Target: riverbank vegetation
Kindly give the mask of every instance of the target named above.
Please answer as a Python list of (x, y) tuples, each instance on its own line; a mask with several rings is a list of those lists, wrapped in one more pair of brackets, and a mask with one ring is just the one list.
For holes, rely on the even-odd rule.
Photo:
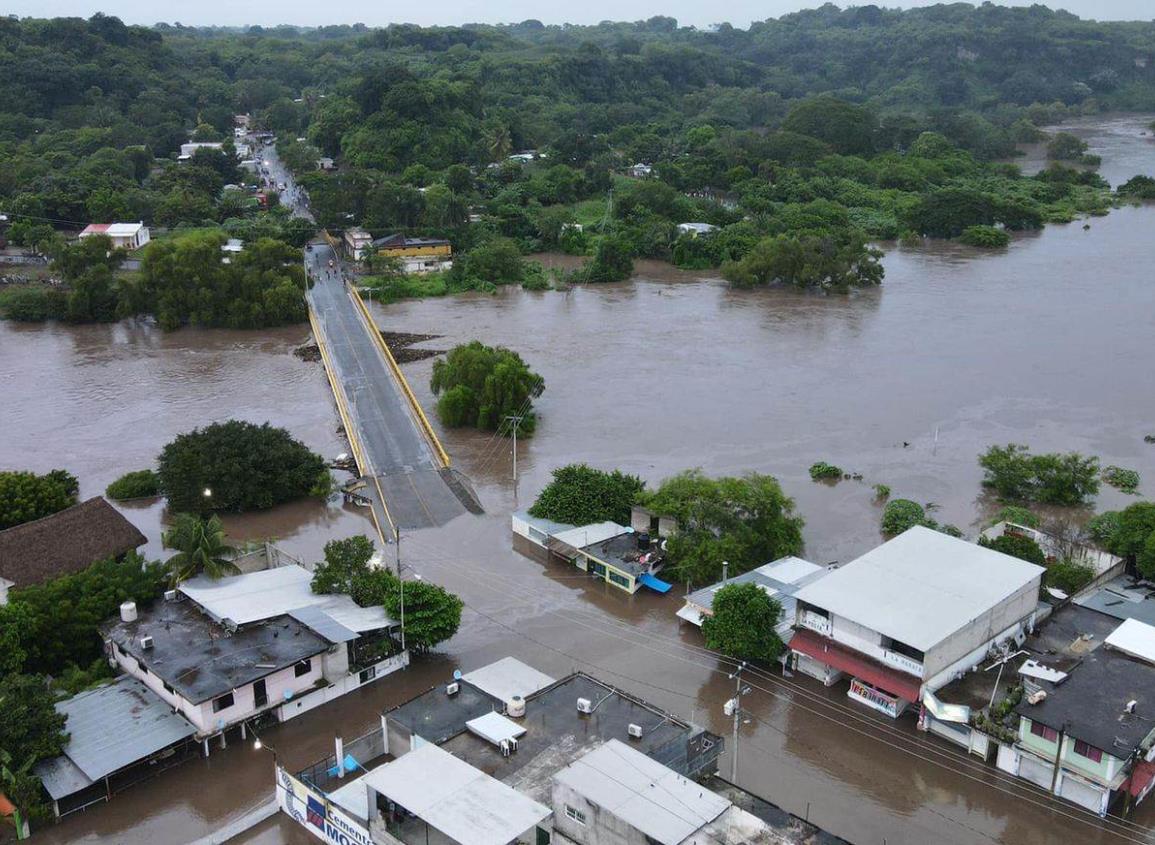
[(602, 471), (581, 463), (555, 468), (552, 472), (552, 479), (541, 492), (529, 511), (530, 516), (578, 526), (607, 521), (629, 525), (632, 508), (644, 490), (645, 485), (641, 478), (618, 471)]
[(170, 508), (177, 513), (200, 514), (265, 509), (281, 503), (308, 496), (327, 496), (331, 489), (331, 477), (322, 457), (314, 453), (284, 429), (237, 420), (229, 420), (179, 435), (163, 448), (158, 458), (157, 474)]
[[(1081, 21), (1063, 11), (955, 4), (906, 11), (826, 6), (736, 28), (724, 24), (706, 31), (680, 26), (671, 18), (590, 26), (545, 26), (535, 20), (504, 26), (199, 29), (180, 26), (130, 27), (115, 18), (5, 20), (0, 28), (0, 205), (10, 219), (9, 241), (35, 247), (92, 222), (139, 219), (155, 228), (210, 227), (254, 242), (268, 236), (299, 246), (309, 224), (280, 218), (278, 234), (262, 230), (262, 212), (232, 153), (233, 114), (243, 112), (281, 137), (283, 159), (298, 175), (321, 225), (448, 237), (469, 278), (493, 285), (516, 280), (519, 272), (472, 276), (493, 237), (509, 238), (521, 253), (558, 249), (591, 258), (570, 281), (610, 281), (628, 276), (634, 257), (656, 258), (699, 269), (730, 267), (738, 282), (777, 282), (837, 290), (878, 281), (866, 241), (958, 236), (972, 225), (1016, 231), (1108, 210), (1112, 198), (1099, 176), (1064, 166), (1087, 155), (1064, 133), (1052, 138), (1055, 166), (1030, 179), (995, 161), (1068, 116), (1155, 108), (1155, 71), (1135, 59), (1155, 50), (1155, 24)], [(775, 261), (741, 263), (759, 242), (763, 254), (816, 247), (839, 258), (823, 272), (795, 272)], [(214, 325), (271, 324), (268, 302), (255, 314), (252, 299), (242, 308), (208, 308)], [(58, 313), (59, 297), (22, 293), (4, 311)], [(178, 162), (180, 144), (191, 139), (224, 142)], [(176, 308), (170, 320), (195, 322), (205, 309)], [(335, 170), (317, 170), (320, 155), (336, 159)]]
[(450, 427), (474, 427), (480, 430), (510, 434), (514, 428), (510, 416), (518, 417), (517, 430), (519, 434), (532, 435), (536, 424), (536, 416), (531, 402), (544, 392), (544, 379), (530, 369), (517, 353), (503, 347), (489, 347), (477, 340), (454, 347), (445, 357), (434, 361), (431, 386), (434, 395), (438, 396), (437, 413), (443, 424)]
[(786, 647), (775, 629), (783, 613), (781, 603), (770, 596), (762, 586), (756, 583), (730, 583), (717, 590), (712, 600), (712, 613), (703, 615), (701, 628), (707, 647), (737, 660), (753, 660), (770, 663), (777, 659)]
[(0, 531), (48, 516), (77, 504), (79, 488), (78, 480), (66, 471), (58, 469), (42, 475), (25, 471), (0, 471)]

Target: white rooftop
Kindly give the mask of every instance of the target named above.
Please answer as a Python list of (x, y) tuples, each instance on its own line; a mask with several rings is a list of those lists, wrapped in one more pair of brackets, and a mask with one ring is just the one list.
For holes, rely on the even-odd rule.
[(463, 680), (492, 696), (506, 702), (514, 695), (519, 695), (524, 698), (555, 683), (555, 679), (513, 657), (505, 657), (495, 662), (479, 668), (462, 676)]
[(465, 723), (468, 731), (496, 746), (500, 746), (503, 741), (519, 738), (526, 733), (526, 729), (517, 723), (495, 711), (491, 711)]
[(203, 575), (181, 583), (179, 590), (219, 622), (227, 619), (240, 626), (285, 614), (304, 607), (317, 607), (342, 626), (358, 633), (388, 627), (394, 624), (381, 607), (359, 607), (349, 596), (341, 594), (315, 594), (311, 588), (312, 574), (297, 564), (213, 580)]
[(607, 521), (573, 528), (552, 535), (552, 539), (578, 549), (601, 542), (631, 531), (631, 529), (611, 521)]
[(616, 739), (612, 739), (583, 756), (555, 775), (554, 779), (650, 838), (665, 845), (677, 845), (724, 813), (731, 805), (730, 801), (708, 790)]
[(455, 842), (471, 845), (507, 845), (551, 815), (550, 809), (486, 774), (433, 744), (424, 744), (394, 761), (374, 769), (363, 777), (363, 782), (380, 794), (400, 805)]
[(1127, 619), (1106, 637), (1105, 644), (1117, 650), (1136, 658), (1155, 664), (1155, 627), (1134, 618)]
[(824, 567), (794, 556), (787, 556), (757, 568), (755, 571), (770, 578), (789, 584), (796, 583), (805, 577), (824, 570)]
[(926, 652), (1041, 576), (1045, 569), (1010, 556), (918, 525), (796, 592), (796, 599), (826, 610)]

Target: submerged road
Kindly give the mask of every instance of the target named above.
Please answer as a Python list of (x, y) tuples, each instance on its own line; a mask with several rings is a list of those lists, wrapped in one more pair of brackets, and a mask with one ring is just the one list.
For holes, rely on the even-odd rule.
[[(371, 498), (374, 517), (383, 540), (391, 537), (396, 529), (413, 529), (442, 525), (467, 510), (480, 513), (480, 505), (460, 474), (454, 472), (422, 422), (401, 378), (386, 358), (377, 327), (347, 287), (341, 258), (326, 242), (315, 242), (305, 254), (306, 267), (314, 283), (307, 296), (317, 338), (324, 352), (326, 366), (365, 485), (358, 492)], [(297, 186), (272, 147), (264, 149), (262, 165), (271, 184), (284, 186), (280, 199), (295, 215), (311, 219), (307, 194)]]

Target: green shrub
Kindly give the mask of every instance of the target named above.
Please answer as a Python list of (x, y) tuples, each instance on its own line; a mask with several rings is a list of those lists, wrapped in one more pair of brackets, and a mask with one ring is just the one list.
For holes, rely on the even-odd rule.
[(1038, 516), (1028, 509), (1020, 506), (1006, 505), (997, 513), (991, 521), (991, 526), (1000, 522), (1009, 522), (1032, 528), (1039, 528), (1040, 520)]
[(108, 485), (105, 492), (107, 497), (117, 501), (158, 496), (160, 492), (160, 483), (158, 474), (152, 470), (140, 470), (126, 473)]
[(815, 481), (827, 479), (841, 479), (843, 475), (843, 471), (840, 467), (829, 464), (823, 461), (819, 461), (811, 465), (809, 469), (810, 478)]
[(891, 492), (889, 485), (880, 483), (872, 486), (877, 500), (882, 501), (889, 499)]
[(67, 294), (61, 289), (44, 286), (26, 286), (22, 285), (0, 290), (0, 315), (7, 319), (23, 322), (40, 322), (51, 319), (63, 319), (67, 313)]
[(1046, 585), (1062, 591), (1070, 595), (1076, 593), (1093, 580), (1095, 573), (1092, 567), (1078, 564), (1068, 560), (1064, 560), (1053, 563), (1048, 567), (1045, 577)]
[(971, 246), (985, 248), (999, 248), (1007, 246), (1011, 239), (1009, 233), (1002, 229), (987, 225), (973, 225), (966, 228), (959, 237), (960, 242)]
[(1085, 528), (1089, 537), (1095, 542), (1107, 548), (1110, 547), (1112, 539), (1119, 530), (1121, 513), (1117, 511), (1106, 511), (1091, 518), (1086, 524)]
[(1033, 539), (1019, 534), (1009, 532), (992, 540), (980, 539), (979, 544), (982, 546), (1022, 560), (1042, 566), (1046, 564), (1046, 556), (1042, 549)]
[(63, 470), (54, 470), (44, 475), (19, 471), (0, 471), (0, 530), (42, 518), (77, 504), (78, 483), (75, 477)]
[(927, 516), (923, 506), (909, 499), (893, 499), (887, 503), (882, 515), (881, 524), (882, 532), (887, 535), (895, 536), (917, 525), (928, 525), (933, 523)]
[(1113, 465), (1109, 465), (1103, 470), (1102, 477), (1106, 483), (1125, 493), (1136, 494), (1140, 483), (1140, 476), (1137, 471), (1120, 467)]
[(1087, 457), (1075, 452), (1063, 454), (1055, 453), (1032, 455), (1025, 445), (1009, 444), (1004, 447), (992, 446), (978, 459), (984, 471), (983, 485), (993, 488), (1001, 498), (1061, 505), (1080, 505), (1099, 492), (1099, 462), (1097, 457)]

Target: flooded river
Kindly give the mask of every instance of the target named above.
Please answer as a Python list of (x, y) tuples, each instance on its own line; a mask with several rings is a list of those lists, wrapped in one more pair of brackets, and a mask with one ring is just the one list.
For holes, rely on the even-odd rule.
[[(724, 671), (701, 653), (699, 633), (676, 624), (677, 596), (627, 595), (564, 570), (542, 567), (510, 551), (509, 511), (532, 500), (555, 466), (574, 461), (627, 470), (654, 482), (689, 466), (714, 474), (759, 470), (776, 474), (806, 520), (806, 557), (818, 563), (849, 560), (880, 542), (871, 484), (886, 483), (895, 495), (938, 504), (935, 517), (973, 535), (993, 506), (982, 494), (976, 456), (992, 443), (1024, 442), (1039, 450), (1078, 450), (1141, 472), (1145, 496), (1155, 495), (1155, 446), (1142, 442), (1155, 428), (1155, 285), (1155, 208), (1144, 207), (1016, 238), (1008, 250), (986, 254), (953, 244), (887, 250), (885, 284), (878, 290), (827, 298), (777, 291), (731, 291), (720, 281), (643, 263), (632, 283), (541, 294), (510, 290), (377, 308), (382, 328), (441, 336), (425, 346), (440, 349), (474, 338), (515, 348), (546, 378), (537, 434), (519, 447), (520, 494), (515, 498), (508, 442), (461, 431), (441, 432), (457, 467), (472, 478), (488, 513), (460, 518), (444, 528), (403, 535), (402, 555), (417, 571), (461, 594), (468, 604), (459, 636), (408, 671), (270, 731), (267, 744), (295, 766), (326, 754), (337, 726), (349, 737), (372, 727), (380, 710), (444, 680), (453, 671), (511, 653), (556, 676), (582, 667), (730, 737), (721, 703), (733, 693)], [(80, 476), (83, 495), (96, 495), (121, 472), (149, 465), (160, 447), (179, 431), (229, 417), (273, 421), (327, 455), (345, 449), (322, 369), (291, 356), (307, 329), (254, 333), (191, 331), (165, 335), (146, 327), (22, 327), (0, 322), (0, 466), (45, 470), (61, 465)], [(936, 740), (903, 729), (880, 737), (881, 719), (847, 725), (842, 694), (804, 683), (805, 694), (764, 682), (744, 701), (756, 718), (742, 729), (740, 783), (858, 845), (997, 842), (1013, 845), (1155, 841), (1136, 829), (1120, 837), (1062, 806), (1032, 806)], [(237, 745), (184, 765), (38, 835), (43, 842), (183, 842), (206, 833), (265, 801), (272, 792), (270, 751)], [(334, 504), (303, 503), (227, 521), (234, 540), (275, 536), (288, 551), (314, 559), (327, 539), (373, 530), (363, 513)], [(1104, 163), (1130, 175), (1155, 172), (1155, 147), (1136, 132)], [(252, 843), (314, 842), (303, 830), (276, 818), (242, 839)], [(863, 474), (862, 482), (812, 483), (806, 469), (817, 459)], [(153, 505), (126, 509), (157, 551), (163, 509)], [(414, 388), (428, 407), (431, 360), (405, 366)], [(1105, 487), (1097, 507), (1119, 507), (1132, 499)], [(1155, 828), (1155, 803), (1147, 802), (1133, 821)]]

